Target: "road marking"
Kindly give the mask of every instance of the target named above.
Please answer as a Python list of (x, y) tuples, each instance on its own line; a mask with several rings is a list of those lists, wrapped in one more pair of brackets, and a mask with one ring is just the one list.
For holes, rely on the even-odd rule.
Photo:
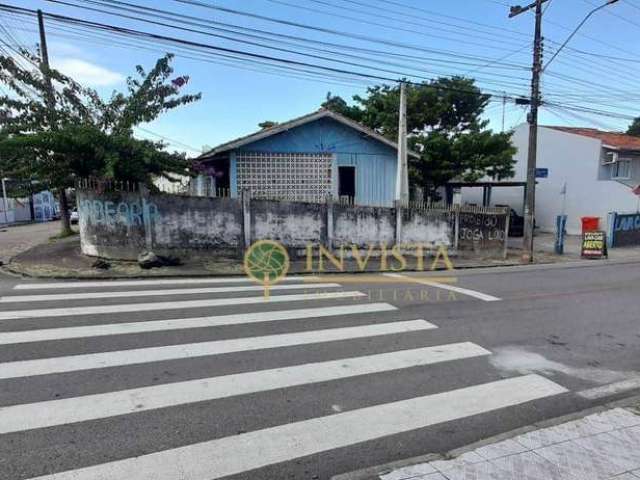
[(447, 392), (384, 404), (278, 426), (131, 458), (43, 476), (31, 480), (119, 480), (129, 478), (140, 480), (212, 480), (323, 452), (488, 412), (563, 393), (568, 390), (538, 375), (526, 375)]
[[(115, 280), (95, 281), (66, 282), (62, 281), (53, 283), (32, 283), (18, 284), (13, 288), (17, 290), (61, 289), (99, 288), (104, 287), (131, 287), (146, 286), (169, 285), (212, 284), (239, 283), (255, 283), (245, 276), (240, 277), (214, 277), (167, 279), (132, 280), (118, 281)], [(280, 281), (282, 282), (297, 281), (315, 281), (319, 278), (315, 276), (287, 276)]]
[(405, 279), (408, 282), (417, 283), (458, 293), (488, 302), (500, 301), (500, 298), (476, 291), (451, 285), (432, 281), (428, 279), (410, 276), (391, 273), (385, 273), (384, 275), (388, 277)]
[[(263, 291), (265, 286), (232, 286), (230, 287), (222, 287), (183, 289), (148, 290), (132, 291), (123, 291), (80, 293), (49, 294), (31, 295), (15, 295), (0, 297), (0, 303), (36, 302), (41, 301), (79, 300), (96, 299), (159, 296), (203, 294), (235, 293)], [(311, 284), (275, 285), (269, 288), (270, 291), (285, 290), (293, 290), (331, 288), (337, 288), (342, 285), (335, 283), (315, 283)]]
[(235, 339), (116, 351), (11, 362), (0, 363), (0, 379), (50, 374), (138, 364), (177, 359), (183, 359), (221, 354), (319, 343), (435, 329), (436, 326), (423, 320), (413, 320), (371, 325), (330, 329), (264, 336), (239, 338)]
[(267, 299), (263, 296), (251, 297), (224, 298), (216, 299), (163, 302), (141, 303), (98, 306), (40, 309), (32, 310), (0, 311), (0, 320), (30, 318), (87, 315), (164, 310), (178, 310), (190, 308), (218, 307), (223, 306), (257, 304), (265, 304), (286, 302), (320, 300), (366, 297), (366, 292), (335, 292), (311, 294), (273, 295)]
[(210, 400), (347, 378), (487, 355), (492, 353), (473, 343), (466, 342), (322, 362), (289, 367), (229, 375), (79, 397), (4, 407), (0, 409), (0, 434), (74, 423)]
[(396, 307), (386, 303), (364, 303), (353, 305), (259, 312), (191, 318), (183, 318), (154, 321), (146, 321), (73, 327), (30, 330), (14, 332), (0, 332), (0, 345), (69, 339), (78, 338), (128, 334), (232, 325), (299, 319), (312, 319), (325, 317), (395, 311)]
[(581, 391), (576, 393), (582, 397), (591, 400), (614, 395), (623, 392), (635, 389), (640, 389), (640, 377), (617, 382), (615, 382), (610, 384)]

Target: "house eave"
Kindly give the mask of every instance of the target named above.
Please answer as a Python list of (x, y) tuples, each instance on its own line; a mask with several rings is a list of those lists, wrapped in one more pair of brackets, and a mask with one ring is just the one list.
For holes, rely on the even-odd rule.
[[(348, 126), (398, 151), (398, 145), (394, 142), (388, 139), (376, 132), (350, 119), (329, 110), (322, 109), (315, 112), (284, 123), (272, 127), (234, 140), (220, 145), (205, 153), (196, 158), (198, 160), (210, 160), (215, 156), (225, 152), (239, 148), (245, 145), (259, 141), (265, 138), (285, 132), (292, 129), (319, 119), (328, 117), (338, 122)], [(408, 151), (408, 156), (415, 158), (420, 158), (419, 154), (412, 151)]]

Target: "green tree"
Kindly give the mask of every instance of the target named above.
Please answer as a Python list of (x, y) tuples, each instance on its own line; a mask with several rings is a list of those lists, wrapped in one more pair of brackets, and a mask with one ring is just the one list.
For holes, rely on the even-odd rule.
[(351, 106), (343, 99), (341, 97), (332, 95), (331, 92), (328, 92), (325, 101), (321, 105), (322, 108), (338, 113), (359, 122), (362, 121), (361, 115), (363, 111), (357, 106)]
[[(189, 167), (184, 154), (168, 153), (163, 143), (134, 139), (133, 128), (137, 125), (154, 120), (167, 111), (198, 100), (200, 95), (181, 95), (180, 90), (188, 81), (188, 76), (172, 79), (171, 54), (160, 58), (148, 73), (139, 65), (135, 75), (128, 78), (126, 92), (114, 92), (109, 99), (103, 100), (94, 90), (86, 88), (54, 69), (46, 70), (37, 57), (24, 50), (21, 55), (30, 63), (27, 69), (10, 57), (0, 55), (0, 81), (11, 91), (0, 98), (0, 145), (1, 169), (8, 175), (23, 181), (35, 180), (59, 192), (62, 218), (62, 234), (69, 234), (68, 208), (65, 190), (74, 185), (75, 179), (86, 176), (97, 176), (111, 179), (143, 182), (152, 187), (153, 176), (166, 176), (171, 173), (187, 174)], [(50, 90), (46, 72), (54, 85)]]
[(627, 134), (640, 137), (640, 117), (638, 117), (634, 119), (632, 123), (629, 127), (627, 131)]
[(273, 121), (268, 120), (260, 123), (258, 125), (262, 130), (272, 128), (278, 125), (280, 123)]
[[(410, 161), (410, 183), (422, 187), (432, 195), (438, 187), (455, 178), (470, 181), (477, 180), (486, 175), (500, 179), (512, 176), (516, 149), (511, 145), (511, 133), (495, 133), (487, 129), (488, 123), (481, 116), (490, 99), (489, 95), (484, 94), (476, 87), (473, 79), (459, 77), (441, 78), (420, 84), (406, 84), (407, 106), (407, 125), (410, 147), (420, 155), (420, 159)], [(323, 106), (360, 122), (393, 140), (397, 141), (400, 92), (398, 86), (383, 85), (369, 88), (365, 96), (354, 96), (355, 106), (349, 106), (342, 98), (329, 95)]]

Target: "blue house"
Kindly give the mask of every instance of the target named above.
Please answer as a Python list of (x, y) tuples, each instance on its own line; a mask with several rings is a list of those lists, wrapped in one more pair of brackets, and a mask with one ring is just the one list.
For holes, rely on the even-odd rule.
[[(335, 112), (322, 109), (315, 112), (218, 146), (202, 155), (199, 159), (211, 188), (229, 188), (231, 197), (237, 197), (242, 190), (249, 190), (253, 195), (300, 201), (321, 201), (329, 195), (361, 205), (393, 206), (397, 173), (397, 145), (376, 132)], [(410, 156), (418, 157), (415, 153), (409, 152)]]

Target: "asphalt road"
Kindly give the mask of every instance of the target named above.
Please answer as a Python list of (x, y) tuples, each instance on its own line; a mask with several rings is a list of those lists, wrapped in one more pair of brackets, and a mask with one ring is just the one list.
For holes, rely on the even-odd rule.
[(75, 285), (61, 282), (39, 282), (0, 277), (0, 479), (94, 480), (327, 479), (336, 474), (432, 452), (442, 452), (515, 428), (637, 393), (640, 388), (640, 324), (638, 320), (640, 264), (614, 265), (592, 263), (585, 267), (507, 268), (458, 272), (453, 281), (421, 275), (324, 278), (329, 284), (291, 279), (272, 291), (269, 303), (248, 282), (224, 279), (181, 282), (175, 280)]

